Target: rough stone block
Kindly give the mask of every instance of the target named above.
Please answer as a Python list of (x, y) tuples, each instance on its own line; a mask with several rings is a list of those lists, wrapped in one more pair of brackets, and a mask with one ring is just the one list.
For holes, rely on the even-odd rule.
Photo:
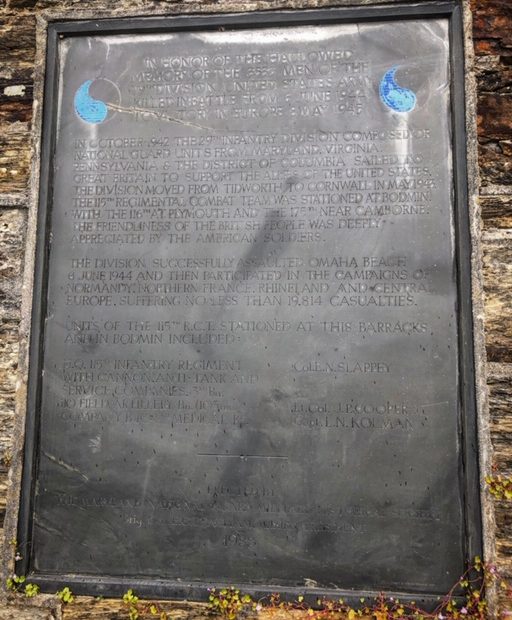
[(510, 311), (512, 300), (512, 248), (509, 234), (502, 237), (489, 239), (484, 242), (484, 285), (486, 298), (485, 302), (487, 351), (489, 361), (502, 362), (512, 362), (512, 317)]

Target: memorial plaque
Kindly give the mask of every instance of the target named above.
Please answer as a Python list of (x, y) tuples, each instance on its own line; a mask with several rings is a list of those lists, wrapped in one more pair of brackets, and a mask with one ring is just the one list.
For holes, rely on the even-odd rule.
[(418, 8), (341, 10), (235, 16), (57, 24), (50, 27), (37, 284), (34, 313), (24, 502), (20, 527), (28, 551), (24, 571), (48, 588), (60, 582), (91, 592), (113, 592), (129, 583), (142, 592), (199, 597), (214, 583), (261, 591), (394, 591), (427, 598), (447, 592), (457, 580), (478, 544), (476, 489), (468, 490), (476, 470), (469, 306), (467, 220), (464, 187), (461, 36), (457, 4), (444, 3), (421, 15)]

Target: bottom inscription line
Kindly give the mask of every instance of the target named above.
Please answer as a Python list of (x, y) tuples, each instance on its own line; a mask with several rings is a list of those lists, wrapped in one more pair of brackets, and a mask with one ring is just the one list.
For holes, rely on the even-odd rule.
[(289, 456), (279, 455), (262, 455), (240, 454), (228, 454), (206, 453), (197, 453), (197, 456), (208, 457), (230, 458), (247, 459), (282, 459), (287, 460)]

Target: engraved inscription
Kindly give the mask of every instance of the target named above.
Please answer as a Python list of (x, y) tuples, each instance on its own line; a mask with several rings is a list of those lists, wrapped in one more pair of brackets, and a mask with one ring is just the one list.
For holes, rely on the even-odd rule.
[[(60, 41), (59, 114), (55, 156), (41, 406), (41, 429), (33, 543), (36, 564), (42, 571), (295, 586), (312, 579), (324, 587), (445, 591), (462, 570), (462, 492), (459, 485), (457, 289), (455, 279), (447, 21), (433, 20), (393, 22), (124, 36), (70, 37)], [(391, 91), (379, 97), (381, 78), (392, 67), (405, 104), (398, 106)], [(75, 113), (73, 97), (87, 83), (87, 108)], [(56, 522), (63, 533), (57, 540), (51, 533)]]

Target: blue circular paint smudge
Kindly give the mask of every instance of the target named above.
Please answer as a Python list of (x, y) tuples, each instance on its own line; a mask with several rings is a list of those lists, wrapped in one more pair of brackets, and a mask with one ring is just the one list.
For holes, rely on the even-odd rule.
[(395, 74), (399, 67), (395, 66), (388, 70), (384, 75), (380, 83), (379, 92), (382, 102), (388, 107), (394, 111), (399, 112), (409, 112), (413, 110), (416, 104), (416, 96), (414, 92), (409, 89), (399, 86), (395, 80)]
[(108, 110), (107, 105), (102, 101), (92, 98), (89, 93), (89, 89), (93, 82), (92, 80), (86, 80), (77, 90), (74, 99), (74, 105), (76, 114), (84, 121), (93, 124), (98, 124), (103, 122), (107, 118)]

